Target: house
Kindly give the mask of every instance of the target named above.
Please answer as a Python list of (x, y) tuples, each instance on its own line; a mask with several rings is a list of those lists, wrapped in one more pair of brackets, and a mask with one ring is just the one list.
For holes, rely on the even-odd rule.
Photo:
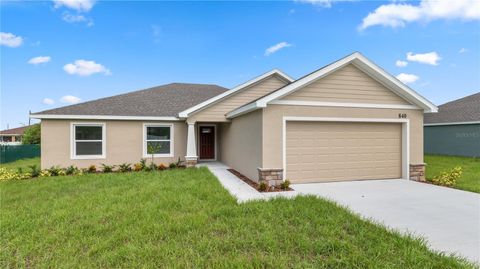
[(42, 119), (42, 167), (75, 165), (81, 167), (100, 163), (114, 164), (138, 162), (139, 158), (149, 158), (153, 153), (155, 162), (160, 163), (172, 162), (180, 158), (190, 166), (200, 161), (220, 161), (255, 181), (266, 180), (275, 185), (285, 178), (294, 183), (371, 179), (403, 178), (421, 179), (424, 173), (423, 152), (423, 112), (437, 112), (436, 106), (389, 74), (359, 53), (354, 53), (296, 80), (276, 69), (248, 81), (230, 90), (214, 85), (184, 84), (176, 83), (31, 114), (32, 118)]
[(424, 147), (425, 153), (432, 154), (450, 155), (480, 157), (480, 92), (469, 96), (443, 104), (438, 107), (438, 113), (428, 113), (425, 115), (424, 134)]
[(21, 144), (22, 138), (24, 132), (29, 126), (22, 126), (24, 127), (19, 127), (0, 131), (0, 142), (3, 144)]

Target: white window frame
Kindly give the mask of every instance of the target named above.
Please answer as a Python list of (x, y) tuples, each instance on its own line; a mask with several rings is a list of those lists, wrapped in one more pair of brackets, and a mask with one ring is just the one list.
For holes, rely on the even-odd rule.
[[(173, 157), (174, 155), (174, 124), (168, 123), (144, 123), (143, 126), (143, 158), (147, 158), (152, 157), (152, 154), (148, 154), (147, 151), (147, 127), (170, 127), (170, 153), (166, 154), (162, 153), (163, 154), (153, 154), (153, 157)], [(151, 141), (169, 141), (169, 140), (148, 140)]]
[[(106, 159), (106, 124), (103, 122), (71, 122), (70, 127), (70, 137), (71, 135), (70, 145), (71, 159)], [(87, 126), (102, 127), (102, 140), (76, 140), (75, 131), (75, 126)], [(76, 142), (102, 142), (102, 155), (76, 155)]]

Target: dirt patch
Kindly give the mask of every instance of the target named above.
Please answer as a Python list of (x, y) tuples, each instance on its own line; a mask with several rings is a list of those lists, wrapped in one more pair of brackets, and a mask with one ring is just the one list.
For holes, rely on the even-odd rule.
[(249, 185), (257, 190), (261, 192), (275, 192), (294, 191), (291, 188), (285, 189), (280, 188), (280, 186), (272, 186), (265, 191), (260, 191), (259, 188), (259, 184), (255, 182), (249, 178), (237, 171), (233, 169), (226, 169), (230, 172)]

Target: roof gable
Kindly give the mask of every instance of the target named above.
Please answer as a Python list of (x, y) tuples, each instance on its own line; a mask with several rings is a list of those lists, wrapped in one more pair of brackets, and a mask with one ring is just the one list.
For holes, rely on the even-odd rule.
[(414, 104), (426, 112), (437, 112), (437, 107), (425, 98), (414, 91), (407, 86), (359, 53), (356, 52), (352, 54), (326, 66), (303, 77), (272, 93), (258, 99), (246, 105), (228, 113), (227, 118), (233, 118), (256, 109), (265, 107), (270, 103), (296, 91), (307, 85), (316, 81), (349, 64), (351, 64), (377, 81), (410, 103)]
[(178, 116), (181, 118), (186, 118), (193, 114), (225, 99), (231, 96), (236, 93), (240, 92), (246, 89), (255, 84), (267, 79), (272, 76), (276, 76), (288, 83), (292, 82), (294, 80), (283, 72), (277, 69), (274, 69), (250, 80), (237, 86), (232, 89), (221, 94), (213, 97), (199, 104), (180, 112)]

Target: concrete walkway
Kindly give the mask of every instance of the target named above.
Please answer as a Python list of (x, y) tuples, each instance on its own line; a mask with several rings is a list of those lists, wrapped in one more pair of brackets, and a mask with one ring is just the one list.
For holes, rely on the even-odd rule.
[(403, 232), (407, 232), (424, 237), (432, 249), (457, 254), (475, 262), (480, 262), (480, 194), (406, 180), (372, 180), (370, 181), (358, 181), (291, 185), (296, 190), (305, 194), (312, 194), (324, 198), (330, 199), (348, 207), (353, 211), (366, 218), (382, 223), (387, 226)]
[(230, 194), (236, 198), (238, 203), (241, 203), (256, 200), (268, 200), (277, 197), (284, 197), (289, 198), (294, 197), (300, 193), (295, 191), (283, 192), (275, 192), (263, 193), (259, 192), (255, 189), (249, 185), (227, 170), (229, 167), (219, 162), (202, 162), (196, 166), (204, 166), (208, 167), (211, 172), (217, 177), (219, 181), (222, 185)]

